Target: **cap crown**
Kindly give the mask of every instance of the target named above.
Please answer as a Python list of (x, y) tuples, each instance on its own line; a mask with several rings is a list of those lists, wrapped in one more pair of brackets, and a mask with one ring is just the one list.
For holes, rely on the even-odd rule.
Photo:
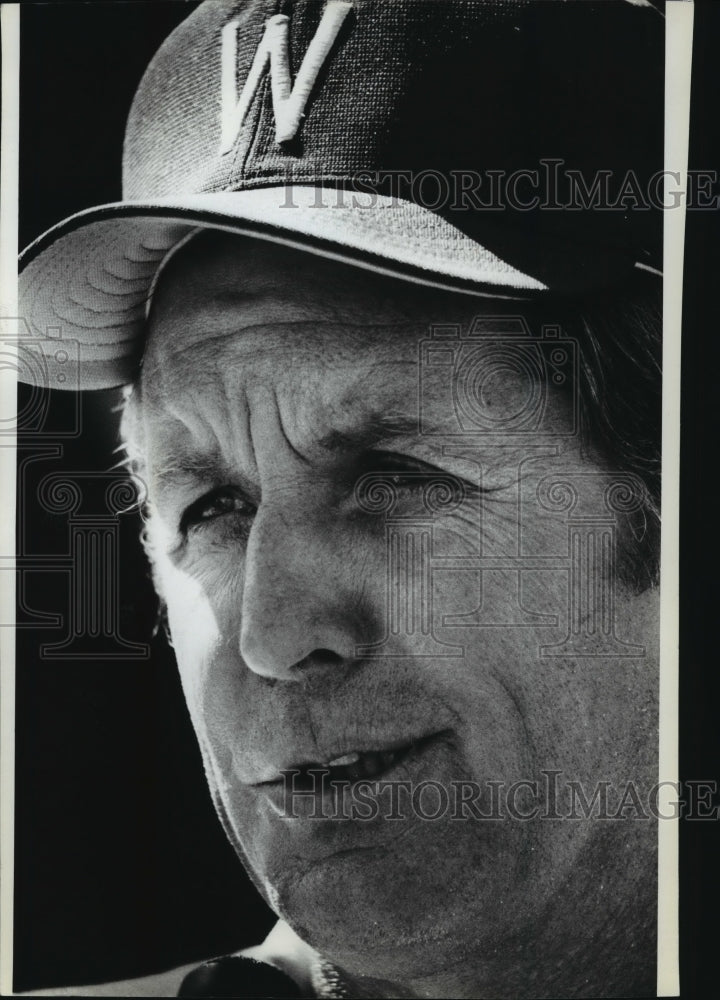
[[(663, 20), (653, 8), (622, 0), (402, 0), (297, 0), (289, 4), (270, 0), (207, 0), (172, 34), (154, 58), (140, 86), (129, 119), (124, 154), (124, 194), (130, 200), (194, 192), (234, 191), (289, 182), (348, 186), (361, 171), (364, 185), (417, 200), (419, 193), (437, 199), (438, 189), (431, 178), (423, 188), (392, 171), (416, 177), (424, 171), (478, 173), (482, 179), (477, 193), (484, 202), (492, 195), (489, 172), (539, 171), (540, 185), (552, 185), (550, 160), (562, 161), (562, 171), (579, 170), (590, 186), (600, 170), (610, 171), (618, 182), (631, 168), (641, 187), (662, 166)], [(586, 210), (578, 214), (505, 205), (473, 210), (471, 201), (458, 202), (456, 181), (450, 197), (439, 198), (438, 210), (469, 235), (532, 274), (539, 269), (532, 234), (549, 232), (590, 245), (598, 243), (659, 265), (660, 213)], [(300, 122), (287, 141), (278, 141), (283, 123), (276, 94), (286, 67), (291, 90), (303, 68), (311, 84), (301, 96)], [(317, 42), (328, 6), (347, 8), (317, 66), (302, 66), (310, 47)], [(229, 128), (226, 122), (243, 97), (246, 113)], [(282, 14), (284, 39), (267, 40)], [(515, 189), (518, 199), (528, 196), (521, 176)], [(562, 190), (548, 192), (549, 201), (562, 199)], [(254, 61), (257, 86), (251, 87)]]

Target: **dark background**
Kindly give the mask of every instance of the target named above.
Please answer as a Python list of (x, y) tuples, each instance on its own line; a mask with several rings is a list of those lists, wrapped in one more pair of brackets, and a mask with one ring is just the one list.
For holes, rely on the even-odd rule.
[[(172, 658), (162, 635), (152, 639), (155, 603), (137, 537), (140, 521), (131, 513), (121, 518), (121, 632), (126, 641), (151, 644), (149, 659), (64, 661), (42, 659), (40, 646), (63, 637), (56, 628), (21, 627), (17, 637), (17, 731), (15, 988), (20, 990), (137, 976), (234, 949), (261, 939), (273, 921), (228, 846), (212, 809)], [(21, 167), (20, 242), (23, 246), (55, 222), (78, 209), (119, 198), (122, 137), (125, 117), (142, 72), (162, 40), (197, 4), (171, 0), (164, 2), (23, 3), (21, 63)], [(720, 332), (717, 314), (719, 212), (688, 213), (684, 316), (681, 571), (681, 778), (717, 780), (718, 644), (713, 634), (719, 595), (714, 523), (718, 495), (717, 392)], [(81, 437), (59, 438), (52, 431), (73, 425), (75, 402), (71, 395), (35, 395), (21, 387), (20, 412), (48, 406), (44, 435), (20, 426), (20, 438), (36, 455), (40, 446), (61, 443), (62, 455), (42, 458), (24, 468), (25, 551), (63, 554), (67, 545), (67, 516), (48, 513), (35, 500), (38, 481), (49, 472), (104, 470), (114, 462), (115, 426), (107, 411), (118, 400), (110, 393), (87, 393), (81, 399)], [(717, 858), (718, 822), (681, 824), (681, 967), (683, 996), (715, 995), (715, 954), (709, 946), (720, 887)], [(690, 167), (720, 170), (718, 139), (720, 4), (700, 1), (696, 9)], [(66, 614), (68, 585), (64, 574), (34, 571), (26, 576), (26, 607), (18, 615), (30, 627), (35, 612)]]
[[(246, 877), (214, 814), (171, 653), (162, 635), (152, 638), (157, 608), (138, 538), (141, 524), (136, 514), (120, 517), (120, 631), (124, 640), (151, 645), (149, 659), (47, 660), (40, 646), (63, 639), (64, 629), (28, 627), (17, 631), (17, 655), (15, 988), (19, 990), (129, 978), (222, 953), (259, 941), (275, 921)], [(120, 168), (125, 118), (141, 74), (166, 35), (198, 4), (181, 2), (93, 4), (22, 4), (21, 18), (20, 244), (21, 248), (55, 222), (79, 209), (120, 198)], [(20, 459), (56, 442), (62, 444), (62, 456), (37, 460), (25, 466), (22, 505), (27, 517), (21, 549), (32, 554), (64, 554), (68, 545), (67, 514), (48, 513), (37, 501), (37, 485), (48, 473), (107, 470), (114, 462), (116, 419), (108, 415), (118, 397), (112, 393), (83, 393), (77, 422), (74, 393), (36, 394), (21, 386), (18, 412), (31, 415), (46, 406), (43, 434), (20, 425)], [(20, 620), (32, 624), (32, 612), (67, 614), (69, 582), (66, 573), (34, 571), (25, 576), (27, 610), (20, 609)], [(90, 513), (102, 513), (102, 496), (87, 488)], [(52, 433), (80, 423), (82, 435), (63, 440)]]

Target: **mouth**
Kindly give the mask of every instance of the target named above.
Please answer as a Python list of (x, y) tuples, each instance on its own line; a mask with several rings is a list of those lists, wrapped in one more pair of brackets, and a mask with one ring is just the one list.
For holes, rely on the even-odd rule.
[(384, 778), (405, 761), (421, 754), (432, 744), (448, 733), (435, 733), (429, 736), (416, 739), (386, 749), (354, 749), (325, 761), (301, 762), (285, 768), (274, 779), (256, 783), (257, 788), (276, 786), (290, 779), (294, 788), (299, 791), (316, 789), (319, 778), (328, 783), (339, 782), (352, 784), (362, 780), (376, 780)]

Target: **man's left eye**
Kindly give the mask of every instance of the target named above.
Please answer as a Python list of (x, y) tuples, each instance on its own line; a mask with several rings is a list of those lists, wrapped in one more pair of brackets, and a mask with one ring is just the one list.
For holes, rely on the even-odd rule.
[(423, 485), (436, 479), (449, 476), (447, 472), (413, 457), (396, 453), (372, 452), (367, 457), (363, 463), (363, 474), (374, 473), (382, 476), (394, 485), (409, 489), (421, 489)]
[(443, 469), (410, 455), (391, 452), (372, 451), (365, 455), (360, 465), (360, 474), (355, 481), (355, 498), (363, 510), (375, 510), (376, 505), (391, 501), (391, 497), (382, 492), (380, 485), (385, 484), (391, 488), (394, 505), (409, 503), (416, 504), (421, 503), (425, 510), (430, 503), (434, 512), (451, 511), (467, 500), (475, 499), (485, 491), (476, 483), (447, 469)]
[(218, 518), (230, 514), (237, 514), (247, 517), (252, 517), (256, 512), (256, 507), (242, 493), (239, 489), (232, 487), (221, 487), (203, 496), (189, 506), (182, 515), (180, 528), (184, 532)]
[(385, 474), (389, 477), (398, 476), (409, 473), (422, 473), (430, 475), (434, 472), (439, 473), (440, 471), (411, 456), (392, 452), (373, 451), (364, 456), (362, 464), (364, 472), (373, 472)]

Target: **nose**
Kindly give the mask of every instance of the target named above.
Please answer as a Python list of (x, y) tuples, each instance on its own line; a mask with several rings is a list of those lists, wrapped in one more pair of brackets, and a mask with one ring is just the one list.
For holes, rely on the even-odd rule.
[(264, 509), (262, 504), (252, 526), (247, 546), (241, 608), (240, 653), (247, 667), (260, 676), (280, 680), (300, 680), (311, 674), (353, 663), (357, 645), (366, 642), (369, 631), (374, 631), (362, 594), (364, 590), (358, 558), (358, 547), (350, 544), (341, 524), (329, 517), (290, 515), (285, 511)]

